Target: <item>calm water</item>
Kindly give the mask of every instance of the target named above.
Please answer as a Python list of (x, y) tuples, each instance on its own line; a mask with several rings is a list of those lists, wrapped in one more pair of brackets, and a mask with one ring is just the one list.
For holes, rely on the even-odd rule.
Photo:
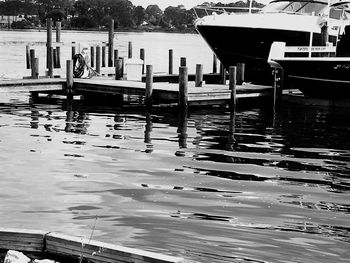
[[(286, 105), (274, 115), (267, 107), (240, 108), (233, 115), (226, 109), (193, 110), (185, 117), (172, 110), (156, 110), (147, 113), (139, 110), (93, 105), (77, 101), (32, 101), (28, 94), (0, 94), (0, 226), (39, 229), (87, 237), (93, 234), (94, 239), (183, 257), (196, 262), (349, 262), (350, 254), (350, 134), (349, 111)], [(180, 44), (190, 37), (194, 46), (206, 45), (197, 36), (177, 35)], [(135, 34), (146, 43), (154, 34)], [(174, 35), (163, 35), (164, 51), (168, 49), (167, 39)]]

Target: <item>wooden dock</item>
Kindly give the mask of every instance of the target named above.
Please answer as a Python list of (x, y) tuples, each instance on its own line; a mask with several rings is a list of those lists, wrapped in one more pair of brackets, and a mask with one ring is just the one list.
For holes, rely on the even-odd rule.
[[(110, 78), (98, 77), (88, 79), (74, 79), (73, 86), (73, 94), (82, 95), (89, 93), (119, 95), (130, 95), (145, 96), (145, 82), (121, 80), (115, 80)], [(66, 78), (43, 78), (41, 79), (30, 79), (10, 80), (0, 81), (0, 92), (28, 92), (55, 93), (62, 94), (65, 90), (66, 82)], [(188, 82), (188, 99), (189, 105), (201, 105), (226, 104), (230, 100), (231, 92), (229, 85), (209, 84), (204, 84), (203, 87), (195, 87), (195, 82)], [(177, 103), (179, 99), (179, 84), (174, 83), (156, 82), (153, 85), (153, 99), (155, 103)], [(236, 89), (238, 101), (250, 98), (255, 98), (272, 96), (273, 92), (273, 88), (269, 86), (265, 86), (249, 84), (238, 85)]]

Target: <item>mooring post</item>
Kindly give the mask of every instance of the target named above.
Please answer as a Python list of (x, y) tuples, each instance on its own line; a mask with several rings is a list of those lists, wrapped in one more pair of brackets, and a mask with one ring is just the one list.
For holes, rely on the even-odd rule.
[(203, 65), (201, 64), (197, 64), (196, 67), (195, 83), (195, 87), (202, 87), (203, 81)]
[(130, 40), (128, 43), (128, 57), (129, 59), (132, 58), (132, 43)]
[(147, 108), (151, 108), (152, 106), (153, 100), (152, 96), (153, 90), (153, 66), (151, 65), (146, 65), (146, 83), (145, 100), (145, 105)]
[(61, 21), (56, 21), (56, 42), (61, 42)]
[(31, 68), (31, 60), (30, 53), (30, 49), (29, 45), (26, 45), (26, 68), (29, 69)]
[(60, 53), (61, 55), (60, 49), (61, 51), (60, 46), (58, 46), (56, 47), (57, 57), (57, 68), (61, 68), (61, 58)]
[(115, 60), (115, 80), (119, 80), (123, 78), (123, 59), (120, 58)]
[(186, 67), (186, 57), (181, 57), (180, 60), (180, 67)]
[(225, 86), (226, 82), (226, 69), (225, 69), (223, 64), (221, 62), (220, 65), (220, 70), (221, 80), (221, 84), (224, 84)]
[(140, 50), (140, 58), (143, 62), (142, 67), (142, 74), (146, 73), (145, 72), (144, 68), (145, 70), (145, 51), (142, 47)]
[(113, 67), (113, 63), (114, 41), (114, 20), (112, 19), (110, 20), (109, 31), (109, 38), (108, 47), (108, 65), (109, 67)]
[(169, 75), (172, 75), (173, 73), (173, 51), (171, 48), (169, 51)]
[(91, 58), (90, 65), (92, 68), (95, 67), (95, 48), (96, 47), (92, 46), (90, 48), (90, 54)]
[(57, 56), (58, 58), (57, 53), (57, 49), (53, 48), (53, 68), (58, 68), (57, 63)]
[(243, 63), (237, 63), (237, 85), (242, 85), (245, 79), (245, 64)]
[(102, 49), (102, 67), (106, 67), (106, 47), (104, 43), (103, 42)]
[(39, 77), (39, 59), (34, 57), (35, 56), (31, 57), (31, 78), (34, 79), (38, 79)]
[(32, 59), (35, 58), (35, 49), (30, 49), (30, 58), (29, 56), (30, 60), (30, 64), (31, 66), (30, 69), (32, 66)]
[(217, 57), (214, 53), (213, 56), (213, 74), (217, 73)]
[(97, 45), (96, 48), (96, 71), (97, 73), (101, 73), (101, 46)]
[(237, 75), (237, 67), (235, 66), (230, 66), (229, 71), (229, 88), (231, 92), (230, 103), (230, 105), (233, 109), (236, 105), (237, 99), (236, 95), (236, 91)]
[(54, 63), (53, 58), (53, 48), (51, 47), (49, 48), (48, 59), (48, 76), (49, 78), (53, 78), (53, 61)]
[(51, 56), (51, 58), (48, 57), (53, 53), (50, 50), (51, 47), (52, 49), (52, 20), (51, 18), (47, 18), (47, 44), (46, 42), (47, 50), (47, 68), (49, 68), (49, 61), (51, 61), (51, 64), (53, 60)]
[(114, 66), (115, 64), (115, 60), (118, 59), (119, 55), (119, 53), (118, 49), (115, 49), (114, 52)]
[(184, 66), (180, 66), (182, 67), (179, 67), (179, 107), (182, 109), (187, 109), (188, 107), (188, 68)]
[(76, 43), (74, 42), (72, 42), (72, 50), (71, 54), (72, 54), (71, 58), (73, 59), (76, 53)]
[(67, 60), (66, 63), (66, 91), (67, 95), (71, 95), (72, 94), (73, 82), (73, 61), (71, 60)]

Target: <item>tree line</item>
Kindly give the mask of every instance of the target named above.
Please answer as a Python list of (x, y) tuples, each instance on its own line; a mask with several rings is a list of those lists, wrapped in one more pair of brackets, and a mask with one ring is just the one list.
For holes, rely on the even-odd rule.
[[(192, 29), (196, 16), (193, 9), (187, 10), (181, 5), (176, 7), (170, 6), (163, 11), (156, 5), (150, 5), (145, 8), (141, 6), (134, 6), (129, 0), (80, 0), (76, 1), (72, 0), (6, 0), (0, 3), (0, 15), (15, 16), (22, 15), (25, 19), (20, 22), (14, 22), (13, 27), (26, 27), (43, 25), (47, 18), (51, 18), (55, 21), (61, 21), (64, 28), (79, 28), (81, 29), (106, 28), (110, 19), (114, 19), (115, 23), (115, 28), (119, 29), (142, 28), (156, 28), (170, 30), (181, 30)], [(213, 6), (242, 7), (249, 7), (249, 2), (240, 1), (235, 3), (227, 4), (218, 3), (216, 4), (206, 2), (202, 5)], [(253, 1), (253, 6), (260, 7), (259, 4)]]

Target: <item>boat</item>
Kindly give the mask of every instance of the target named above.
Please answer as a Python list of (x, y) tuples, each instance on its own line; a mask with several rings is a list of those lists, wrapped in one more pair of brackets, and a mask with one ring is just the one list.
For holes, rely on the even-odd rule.
[(71, 236), (58, 233), (32, 230), (0, 228), (0, 262), (4, 262), (4, 259), (9, 250), (23, 253), (26, 258), (38, 260), (48, 259), (41, 262), (58, 262), (62, 263), (67, 262), (79, 262), (119, 263), (124, 262), (151, 263), (169, 263), (184, 262), (182, 258), (174, 257), (152, 252), (148, 252), (143, 250), (125, 247), (121, 246), (78, 237)]
[[(254, 82), (257, 76), (257, 81), (266, 79), (267, 76), (271, 76), (271, 69), (267, 62), (271, 44), (276, 41), (285, 42), (287, 46), (318, 46), (325, 45), (327, 41), (336, 46), (339, 37), (344, 31), (345, 26), (349, 24), (350, 15), (347, 10), (349, 2), (339, 1), (331, 3), (330, 0), (273, 0), (260, 10), (249, 8), (249, 12), (240, 10), (238, 13), (236, 8), (216, 8), (199, 6), (195, 8), (197, 15), (199, 10), (204, 9), (207, 15), (196, 20), (195, 25), (197, 30), (217, 56), (225, 68), (241, 63), (246, 63), (246, 69), (257, 73), (251, 76), (247, 75), (245, 80)], [(326, 34), (327, 39), (323, 39)]]

